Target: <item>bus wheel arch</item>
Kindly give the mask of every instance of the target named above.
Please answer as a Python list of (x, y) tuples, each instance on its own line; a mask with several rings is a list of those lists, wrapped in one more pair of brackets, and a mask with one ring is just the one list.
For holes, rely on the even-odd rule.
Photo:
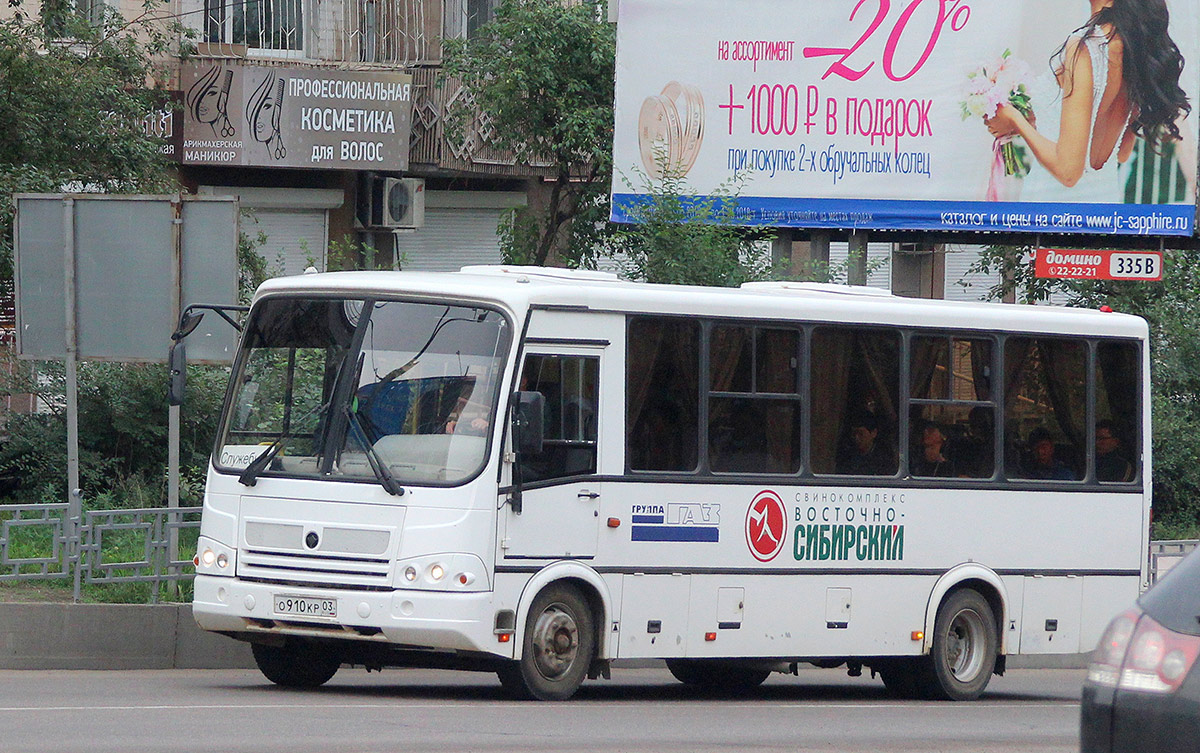
[(993, 615), (998, 643), (997, 650), (1000, 655), (1007, 653), (1007, 645), (1005, 625), (1009, 614), (1007, 590), (1000, 576), (990, 569), (974, 563), (967, 563), (948, 570), (937, 582), (931, 592), (926, 609), (922, 652), (927, 654), (931, 648), (938, 612), (942, 605), (956, 590), (969, 589), (978, 592), (987, 602)]
[(505, 690), (521, 698), (541, 700), (565, 700), (574, 694), (583, 681), (594, 674), (596, 662), (603, 656), (606, 618), (605, 595), (592, 579), (559, 572), (557, 577), (532, 580), (525, 589), (516, 624), (514, 660), (497, 671)]
[(984, 691), (993, 673), (1002, 668), (1003, 641), (1006, 600), (1003, 583), (995, 573), (982, 567), (969, 565), (957, 568), (942, 579), (930, 598), (924, 649), (927, 653), (915, 662), (913, 677), (916, 693), (927, 698), (950, 700), (973, 700)]

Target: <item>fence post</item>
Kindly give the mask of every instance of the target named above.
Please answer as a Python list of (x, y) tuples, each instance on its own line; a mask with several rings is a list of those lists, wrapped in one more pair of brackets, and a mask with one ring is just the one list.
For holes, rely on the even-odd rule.
[(67, 548), (67, 555), (69, 562), (69, 566), (73, 568), (73, 602), (78, 603), (81, 599), (81, 589), (83, 562), (82, 529), (82, 490), (78, 488), (72, 488), (70, 494), (70, 498), (68, 510), (69, 528), (69, 544)]

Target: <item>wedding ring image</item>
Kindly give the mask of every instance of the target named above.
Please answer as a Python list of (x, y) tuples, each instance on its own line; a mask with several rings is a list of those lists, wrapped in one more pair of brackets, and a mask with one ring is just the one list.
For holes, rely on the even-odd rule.
[(639, 144), (643, 163), (650, 178), (660, 180), (666, 175), (681, 177), (688, 173), (697, 159), (703, 137), (704, 106), (702, 95), (697, 87), (672, 81), (664, 87), (661, 94), (647, 97), (643, 103), (639, 116)]

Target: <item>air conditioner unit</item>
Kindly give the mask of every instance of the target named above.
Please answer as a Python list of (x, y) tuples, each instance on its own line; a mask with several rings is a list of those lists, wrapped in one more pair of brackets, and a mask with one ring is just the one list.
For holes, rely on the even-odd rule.
[(397, 178), (385, 177), (373, 181), (371, 196), (370, 221), (371, 226), (400, 229), (417, 228), (423, 226), (425, 203), (424, 180), (417, 178)]

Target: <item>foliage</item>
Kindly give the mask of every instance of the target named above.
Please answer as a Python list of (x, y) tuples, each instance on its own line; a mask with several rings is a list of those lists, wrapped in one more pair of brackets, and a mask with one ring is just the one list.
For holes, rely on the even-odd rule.
[(142, 16), (130, 24), (110, 10), (98, 24), (90, 24), (64, 10), (71, 6), (46, 4), (46, 24), (18, 12), (0, 25), (0, 140), (0, 278), (12, 277), (12, 193), (82, 190), (118, 193), (164, 191), (171, 186), (167, 161), (160, 152), (161, 140), (145, 134), (141, 120), (163, 103), (162, 92), (147, 87), (160, 74), (152, 61), (178, 38), (177, 25), (150, 22), (158, 2), (147, 6)]
[[(155, 506), (165, 500), (167, 440), (166, 366), (82, 362), (78, 372), (79, 398), (80, 476), (85, 498), (102, 507), (120, 506), (116, 499), (139, 505), (152, 501)], [(32, 414), (9, 413), (6, 428), (8, 440), (0, 451), (0, 476), (21, 479), (20, 497), (34, 502), (66, 499), (66, 460), (65, 369), (60, 362), (10, 363), (8, 373), (0, 382), (0, 394), (34, 394), (49, 410)], [(226, 369), (218, 367), (188, 366), (188, 399), (181, 412), (181, 464), (190, 482), (181, 485), (181, 494), (196, 500), (198, 469), (206, 467), (227, 377)]]
[(628, 210), (635, 223), (614, 229), (606, 251), (622, 268), (627, 277), (649, 282), (719, 286), (737, 286), (744, 282), (773, 276), (770, 255), (762, 247), (767, 231), (740, 227), (735, 224), (734, 210), (738, 181), (719, 187), (709, 197), (696, 197), (683, 178), (668, 173), (661, 180), (653, 181), (642, 175), (646, 188), (644, 200)]
[(1200, 299), (1200, 262), (1191, 251), (1167, 251), (1164, 260), (1164, 277), (1161, 283), (1111, 281), (1095, 282), (1041, 279), (1035, 278), (1028, 248), (993, 247), (986, 249), (972, 271), (1002, 274), (1002, 282), (989, 291), (990, 298), (999, 298), (1009, 292), (1016, 292), (1025, 303), (1045, 300), (1054, 292), (1067, 294), (1071, 305), (1095, 308), (1106, 305), (1116, 311), (1143, 316), (1150, 326), (1153, 453), (1154, 537), (1200, 538), (1200, 309), (1194, 303)]
[(501, 0), (493, 20), (468, 39), (445, 41), (445, 74), (462, 82), (472, 96), (458, 98), (446, 115), (449, 138), (464, 142), (481, 115), (488, 120), (488, 144), (495, 148), (512, 152), (521, 164), (549, 164), (553, 180), (544, 206), (523, 207), (508, 214), (499, 230), (508, 261), (544, 265), (554, 251), (571, 261), (587, 253), (603, 230), (611, 171), (612, 118), (615, 54), (615, 29), (605, 20), (604, 3), (594, 0), (575, 3), (546, 2), (542, 0)]

